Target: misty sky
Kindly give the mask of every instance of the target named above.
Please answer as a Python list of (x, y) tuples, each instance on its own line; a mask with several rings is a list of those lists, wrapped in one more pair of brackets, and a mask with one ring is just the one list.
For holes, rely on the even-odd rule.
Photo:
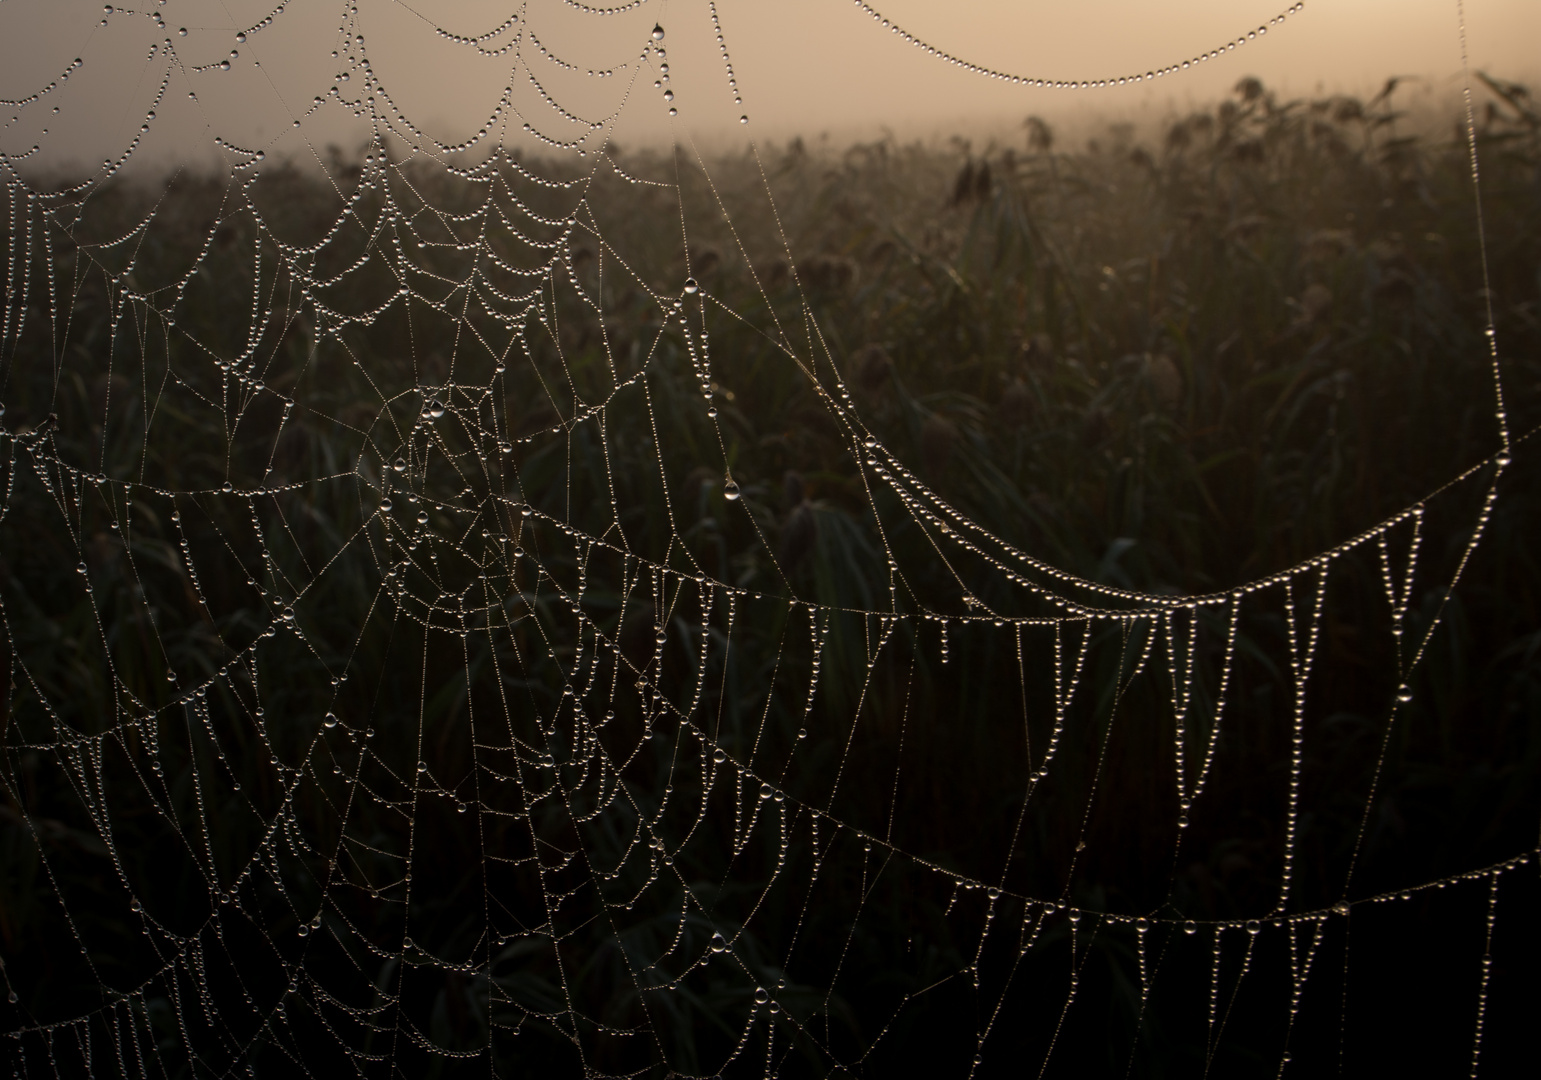
[[(1031, 113), (1058, 119), (1087, 113), (1152, 118), (1220, 96), (1243, 75), (1257, 75), (1284, 93), (1363, 92), (1392, 75), (1419, 77), (1410, 93), (1449, 99), (1460, 67), (1455, 0), (1315, 0), (1266, 37), (1195, 69), (1132, 88), (1066, 92), (1005, 85), (945, 64), (896, 38), (849, 0), (718, 0), (716, 7), (743, 105), (735, 104), (706, 0), (646, 0), (631, 10), (599, 18), (558, 0), (293, 1), (266, 26), (275, 1), (140, 0), (107, 16), (103, 4), (65, 0), (0, 0), (0, 96), (15, 100), (42, 90), (79, 56), (86, 62), (54, 91), (6, 112), (0, 148), (10, 156), (41, 148), (22, 168), (32, 170), (117, 157), (156, 110), (135, 160), (196, 159), (220, 154), (215, 139), (303, 160), (330, 142), (360, 146), (369, 129), (328, 94), (349, 56), (365, 57), (393, 103), (428, 136), (451, 142), (509, 114), (492, 114), (506, 85), (514, 88), (505, 144), (530, 146), (522, 120), (555, 139), (577, 138), (585, 126), (552, 110), (544, 91), (581, 119), (615, 118), (611, 135), (622, 144), (692, 138), (704, 146), (747, 137), (867, 137), (886, 127), (903, 135), (1006, 130)], [(1095, 79), (1142, 72), (1218, 47), (1287, 9), (1282, 0), (1090, 0), (1053, 4), (1021, 0), (885, 0), (873, 6), (917, 37), (979, 65), (1039, 79)], [(1541, 4), (1533, 0), (1467, 0), (1471, 66), (1507, 78), (1532, 79), (1541, 67)], [(636, 65), (655, 21), (664, 24), (676, 118), (670, 121), (656, 64)], [(512, 51), (488, 57), (437, 32), (470, 37), (487, 34), (521, 11), (522, 19), (481, 43), (488, 53), (518, 42), (530, 70), (516, 69)], [(554, 64), (553, 55), (582, 69), (631, 65), (613, 77), (598, 78)], [(366, 81), (355, 67), (342, 95), (357, 97)], [(520, 28), (550, 48), (544, 57)], [(346, 42), (338, 29), (352, 18)]]

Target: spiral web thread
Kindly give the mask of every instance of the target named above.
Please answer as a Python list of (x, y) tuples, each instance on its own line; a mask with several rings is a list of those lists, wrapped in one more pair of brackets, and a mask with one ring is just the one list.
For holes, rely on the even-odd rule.
[[(92, 180), (58, 191), (25, 180), (29, 149), (4, 159), (10, 227), (1, 346), (13, 381), (28, 333), (50, 339), (58, 372), (89, 262), (109, 278), (110, 353), (145, 394), (137, 454), (92, 462), (61, 450), (57, 420), (7, 418), (5, 515), (29, 497), (47, 508), (100, 638), (89, 659), (112, 693), (90, 718), (27, 660), (27, 610), (6, 606), (12, 690), (6, 782), (89, 969), (104, 930), (72, 921), (73, 894), (49, 870), (55, 849), (15, 778), (17, 754), (43, 755), (71, 787), (112, 870), (105, 889), (151, 972), (131, 985), (97, 974), (99, 997), (75, 1017), (31, 1017), (12, 988), (8, 1029), (19, 1075), (226, 1073), (267, 1045), (302, 1060), (321, 1032), (360, 1075), (419, 1074), (424, 1062), (489, 1061), (539, 1027), (568, 1045), (583, 1074), (637, 1073), (668, 1057), (669, 1001), (709, 975), (740, 1024), (719, 1057), (677, 1065), (682, 1073), (781, 1072), (791, 1047), (814, 1047), (822, 1071), (858, 1068), (918, 994), (894, 1000), (888, 1024), (854, 1050), (829, 1033), (844, 952), (807, 981), (797, 936), (819, 907), (822, 878), (856, 880), (844, 948), (858, 948), (865, 896), (898, 863), (949, 891), (946, 915), (975, 949), (944, 981), (971, 983), (978, 997), (973, 1070), (1014, 1015), (1005, 987), (1045, 936), (1068, 936), (1071, 967), (1040, 1071), (1047, 1068), (1097, 936), (1122, 935), (1136, 951), (1140, 1012), (1160, 983), (1150, 942), (1175, 930), (1212, 941), (1205, 1037), (1211, 1062), (1260, 940), (1287, 941), (1291, 1031), (1327, 928), (1356, 909), (1466, 882), (1483, 889), (1489, 955), (1501, 879), (1532, 853), (1410, 888), (1306, 910), (1291, 905), (1306, 716), (1335, 564), (1366, 553), (1379, 566), (1400, 672), (1384, 718), (1389, 738), (1438, 623), (1403, 634), (1419, 568), (1422, 502), (1286, 571), (1211, 595), (1172, 597), (1111, 588), (1062, 571), (981, 527), (940, 497), (866, 428), (816, 321), (756, 328), (810, 381), (857, 463), (880, 532), (879, 493), (890, 493), (958, 587), (950, 609), (921, 602), (885, 536), (888, 594), (857, 610), (743, 588), (721, 567), (710, 574), (675, 518), (662, 452), (673, 417), (648, 383), (666, 340), (690, 367), (713, 436), (723, 512), (750, 514), (716, 410), (714, 332), (746, 321), (693, 277), (660, 288), (606, 238), (592, 204), (638, 189), (682, 194), (676, 177), (633, 175), (605, 150), (608, 130), (653, 78), (673, 116), (663, 37), (644, 1), (598, 8), (567, 1), (569, 9), (634, 25), (639, 49), (625, 59), (562, 57), (540, 40), (541, 7), (525, 3), (484, 32), (430, 31), (510, 70), (510, 86), (469, 141), (442, 144), (400, 108), (371, 66), (358, 7), (341, 6), (337, 79), (292, 119), (297, 127), (324, 109), (350, 112), (372, 141), (354, 190), (317, 240), (296, 244), (270, 225), (253, 191), (266, 151), (216, 138), (231, 169), (222, 218), (249, 222), (257, 243), (245, 254), (218, 250), (212, 227), (191, 269), (148, 287), (133, 272), (161, 205), (125, 234), (78, 245), (73, 270), (56, 259), (71, 231), (134, 152), (170, 92), (227, 70), (288, 14), (286, 3), (235, 33), (231, 55), (189, 56), (158, 9), (106, 9), (105, 26), (148, 20), (168, 33), (148, 51), (159, 89), (141, 130)], [(860, 640), (870, 685), (902, 641), (944, 665), (980, 633), (1012, 642), (1028, 739), (1013, 848), (1038, 787), (1050, 783), (1088, 696), (1092, 656), (1112, 632), (1117, 698), (1143, 676), (1166, 688), (1174, 725), (1175, 853), (1215, 771), (1241, 620), (1261, 611), (1284, 619), (1292, 730), (1277, 905), (1250, 920), (1197, 923), (1171, 911), (1104, 910), (1010, 888), (1005, 855), (995, 876), (965, 873), (893, 836), (907, 774), (893, 763), (888, 818), (843, 815), (838, 796), (860, 769), (864, 683), (833, 722), (820, 699), (822, 660), (838, 625)], [(413, 905), (420, 821), (441, 815), (479, 858), (477, 924), (451, 944)], [(180, 846), (208, 900), (201, 921), (161, 914), (120, 847), (123, 785)], [(104, 521), (124, 555), (144, 653), (165, 666), (163, 685), (118, 674), (120, 597), (97, 587), (92, 548)], [(444, 1046), (407, 985), (424, 974), (468, 982), (485, 1011), (486, 1046)], [(377, 372), (355, 350), (390, 315), (456, 335), (449, 365)], [(436, 753), (429, 652), (460, 651), (464, 687), (487, 679), (496, 690), (459, 700), (468, 767), (455, 775)], [(198, 415), (226, 433), (223, 481), (169, 488), (155, 447)], [(314, 384), (279, 384), (280, 348), (307, 324), (309, 357), (340, 355), (374, 396), (361, 404), (325, 400)], [(607, 433), (619, 413), (642, 419), (652, 438), (627, 444), (662, 491), (667, 521), (628, 517)], [(217, 296), (234, 347), (195, 339), (183, 314), (206, 267), (243, 259), (249, 297)], [(634, 369), (610, 347), (604, 298), (617, 281), (644, 294), (659, 320)], [(551, 379), (575, 388), (559, 321), (588, 319), (602, 340), (610, 387), (592, 399), (549, 389)], [(333, 422), (351, 457), (306, 477), (282, 462), (286, 433), (300, 415)], [(416, 702), (370, 699), (386, 673), (357, 663), (381, 635), (415, 641)], [(596, 1013), (583, 966), (608, 941), (640, 1018), (618, 1027)], [(546, 83), (556, 71), (617, 83), (616, 111), (596, 120), (565, 109)], [(770, 676), (729, 690), (732, 651), (750, 626), (779, 626)], [(1488, 484), (1465, 554), (1480, 543), (1509, 460), (1509, 429), (1497, 408), (1503, 450), (1457, 479)], [(341, 639), (329, 579), (362, 565), (373, 587)], [(167, 572), (183, 584), (202, 652), (165, 637)], [(204, 579), (235, 575), (261, 620), (231, 618)], [(583, 489), (604, 526), (578, 528), (572, 475), (597, 464), (602, 483)], [(751, 947), (763, 907), (794, 928), (775, 956)], [(78, 60), (10, 110), (46, 110), (84, 62)], [(724, 737), (723, 699), (752, 699), (750, 738)], [(575, 167), (556, 180), (509, 150), (532, 144)], [(742, 103), (719, 11), (707, 4), (736, 112)], [(540, 393), (572, 406), (532, 427), (519, 400)], [(1008, 607), (969, 593), (978, 566), (1009, 586)], [(754, 894), (726, 919), (717, 896), (734, 885), (741, 859)], [(317, 541), (300, 515), (317, 502), (332, 508), (337, 534)], [(233, 431), (260, 429), (266, 461), (235, 460)], [(142, 529), (165, 532), (170, 566), (143, 566)], [(953, 65), (1027, 85), (916, 41), (861, 4), (885, 28)], [(234, 817), (256, 840), (236, 861), (218, 851)], [(1197, 649), (1202, 623), (1218, 627), (1221, 661), (1207, 672)], [(1484, 955), (1471, 1064), (1476, 1069), (1492, 959)], [(713, 891), (678, 869), (687, 856), (718, 867)], [(766, 725), (773, 709), (802, 715), (797, 733), (781, 739)], [(618, 640), (632, 612), (650, 641), (641, 653)], [(238, 996), (207, 989), (236, 955)], [(534, 989), (517, 972), (534, 954), (552, 977)], [(382, 729), (375, 710), (394, 705), (412, 722)], [(635, 923), (666, 931), (644, 957)], [(808, 747), (833, 740), (833, 759), (810, 765)], [(1007, 957), (1004, 978), (982, 977), (994, 950)], [(932, 721), (905, 708), (899, 738)], [(1096, 795), (1094, 778), (1080, 825), (1081, 851)], [(347, 291), (373, 272), (368, 304)]]

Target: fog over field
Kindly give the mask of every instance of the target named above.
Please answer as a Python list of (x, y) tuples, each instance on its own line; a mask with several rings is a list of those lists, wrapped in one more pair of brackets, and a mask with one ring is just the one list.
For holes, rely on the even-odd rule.
[[(514, 26), (527, 25), (554, 56), (584, 68), (627, 64), (655, 21), (667, 27), (678, 116), (671, 119), (649, 76), (594, 77), (549, 63), (543, 88), (517, 77), (514, 109), (537, 128), (560, 140), (581, 127), (539, 98), (547, 91), (576, 116), (601, 121), (622, 146), (680, 141), (705, 147), (752, 138), (866, 139), (888, 130), (901, 136), (1008, 132), (1030, 113), (1055, 122), (1091, 115), (1156, 120), (1220, 97), (1244, 75), (1254, 75), (1284, 96), (1371, 91), (1392, 75), (1410, 80), (1403, 102), (1453, 97), (1460, 67), (1457, 5), (1445, 0), (1316, 0), (1265, 35), (1211, 62), (1142, 84), (1087, 92), (1031, 88), (981, 77), (909, 45), (850, 0), (782, 0), (778, 2), (658, 0), (598, 20), (565, 3), (500, 4), (486, 0), (449, 0), (426, 7), (385, 0), (364, 0), (356, 6), (372, 68), (394, 104), (427, 136), (454, 143), (486, 124), (509, 77)], [(42, 103), (14, 111), (0, 130), (0, 149), (13, 156), (39, 146), (23, 168), (47, 171), (95, 164), (122, 152), (160, 88), (167, 40), (176, 51), (161, 106), (133, 159), (137, 165), (215, 158), (217, 139), (299, 160), (315, 160), (326, 144), (359, 145), (367, 128), (334, 103), (312, 107), (335, 83), (341, 4), (289, 4), (267, 25), (268, 0), (209, 5), (178, 0), (107, 12), (96, 2), (9, 0), (0, 13), (0, 96), (18, 100), (55, 77), (77, 57), (86, 62), (51, 96), (58, 115)], [(1191, 0), (1176, 4), (1131, 0), (1085, 0), (1071, 5), (985, 0), (949, 4), (888, 0), (875, 10), (911, 36), (974, 65), (1037, 80), (1097, 80), (1155, 70), (1236, 41), (1288, 9), (1281, 0)], [(1466, 5), (1472, 68), (1523, 81), (1536, 72), (1541, 6), (1526, 0), (1474, 0)], [(516, 124), (502, 133), (503, 145), (536, 147)], [(724, 63), (730, 63), (743, 104), (735, 103)], [(481, 51), (447, 36), (484, 37)], [(714, 39), (713, 10), (723, 33), (723, 50)]]

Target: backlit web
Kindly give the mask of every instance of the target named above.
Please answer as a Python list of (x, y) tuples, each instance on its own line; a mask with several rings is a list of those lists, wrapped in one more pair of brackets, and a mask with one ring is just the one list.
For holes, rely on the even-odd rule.
[[(1, 596), (8, 665), (4, 736), (6, 1057), (15, 1076), (919, 1075), (1357, 1072), (1404, 1034), (1452, 1068), (1487, 1071), (1493, 1039), (1519, 1046), (1533, 931), (1505, 931), (1505, 909), (1534, 911), (1534, 640), (1484, 629), (1512, 585), (1483, 555), (1498, 529), (1521, 551), (1520, 440), (1504, 409), (1492, 287), (1466, 283), (1447, 339), (1407, 343), (1403, 368), (1301, 367), (1303, 441), (1258, 451), (1303, 457), (1304, 486), (1252, 491), (1273, 519), (1257, 560), (1199, 546), (1135, 568), (1137, 541), (1110, 535), (1083, 559), (1026, 459), (1069, 484), (1092, 467), (1106, 503), (1124, 505), (1180, 396), (1200, 410), (1199, 376), (1177, 344), (1216, 297), (1190, 297), (1185, 327), (1110, 365), (1077, 348), (1065, 235), (1031, 221), (991, 256), (1020, 282), (1011, 347), (986, 413), (928, 373), (923, 356), (984, 347), (920, 334), (893, 303), (889, 321), (849, 315), (908, 272), (968, 304), (968, 251), (941, 259), (922, 236), (827, 224), (930, 183), (963, 230), (1011, 224), (1010, 184), (1061, 180), (1046, 125), (1023, 158), (971, 157), (956, 179), (896, 147), (819, 160), (805, 149), (698, 152), (690, 110), (751, 122), (734, 68), (728, 5), (420, 5), (402, 27), (507, 84), (466, 109), (461, 142), (403, 105), (371, 35), (401, 5), (338, 4), (323, 39), (292, 33), (297, 7), (106, 7), (83, 55), (7, 100)], [(94, 173), (46, 167), (47, 133), (110, 111), (91, 70), (133, 52), (132, 131)], [(1388, 393), (1430, 356), (1476, 407), (1435, 400), (1405, 430), (1369, 432), (1355, 462), (1333, 456), (1357, 403)], [(1200, 55), (1135, 74), (1073, 80), (987, 70), (856, 6), (878, 30), (983, 77), (1038, 89), (1107, 89), (1229, 59), (1301, 6)], [(1371, 495), (1320, 530), (1280, 518), (1334, 495), (1366, 458), (1407, 453), (1416, 487)], [(1469, 114), (1459, 149), (1465, 186), (1434, 190), (1470, 234), (1442, 239), (1488, 272), (1473, 200), (1478, 126)], [(682, 35), (710, 35), (720, 68), (689, 101), (667, 48)], [(635, 109), (677, 118), (668, 152), (617, 147), (615, 129)], [(121, 176), (160, 125), (177, 124), (182, 167)], [(1275, 320), (1306, 354), (1329, 295), (1320, 284)], [(236, 111), (222, 79), (261, 89), (266, 134), (220, 126)], [(316, 86), (264, 75), (300, 48), (336, 57)], [(1090, 292), (1157, 287), (1152, 262), (1093, 270)], [(1388, 254), (1365, 291), (1423, 287)], [(1274, 225), (1238, 214), (1218, 232), (1239, 245)], [(1055, 432), (1054, 395), (1079, 395), (1072, 437)], [(1214, 132), (1194, 123), (1166, 140), (1169, 156)], [(1320, 229), (1311, 244), (1352, 248), (1353, 228)], [(1254, 86), (1238, 122), (1274, 122)]]

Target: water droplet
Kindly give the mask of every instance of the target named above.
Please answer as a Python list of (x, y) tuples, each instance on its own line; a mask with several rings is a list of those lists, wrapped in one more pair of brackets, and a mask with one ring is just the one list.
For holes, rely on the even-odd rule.
[(225, 493), (231, 493), (233, 490), (233, 485), (228, 481), (222, 485), (222, 491)]
[(533, 508), (527, 503), (522, 506), (521, 511), (522, 516), (527, 518), (533, 515)]
[(398, 457), (393, 464), (394, 471), (401, 473), (405, 471), (407, 467), (407, 463), (404, 458)]
[(760, 791), (760, 799), (763, 801), (769, 799), (773, 792), (772, 786), (765, 782)]
[(382, 512), (389, 513), (393, 507), (392, 499), (386, 498), (381, 501), (379, 508)]
[(428, 414), (430, 418), (436, 420), (442, 417), (445, 412), (445, 407), (442, 403), (435, 399), (430, 402), (428, 409)]
[(684, 291), (688, 294), (696, 294), (699, 290), (699, 286), (695, 278), (691, 277), (686, 279), (684, 286)]
[(729, 501), (737, 501), (740, 497), (741, 492), (738, 484), (730, 478), (725, 482), (724, 489), (725, 498)]
[(711, 951), (715, 953), (720, 953), (726, 950), (726, 942), (722, 934), (718, 933), (714, 933), (711, 940)]
[(308, 935), (310, 931), (310, 927), (302, 923), (297, 929), (299, 936), (303, 937)]
[(1402, 703), (1411, 702), (1413, 695), (1411, 689), (1407, 684), (1402, 684), (1397, 693), (1397, 700)]
[(420, 525), (424, 525), (428, 523), (429, 516), (426, 511), (422, 511), (417, 515), (417, 520)]
[(1197, 924), (1192, 920), (1186, 920), (1183, 926), (1184, 933), (1191, 936), (1197, 932)]
[(664, 40), (665, 32), (660, 24), (655, 24), (651, 34), (653, 40), (658, 41)]
[(713, 759), (715, 763), (720, 765), (725, 762), (726, 758), (725, 751), (718, 747), (713, 754)]
[(762, 987), (757, 987), (755, 991), (754, 998), (757, 1004), (764, 1004), (768, 1002), (769, 998), (768, 992)]
[(328, 712), (325, 717), (324, 722), (324, 726), (328, 728), (332, 728), (336, 726), (338, 721), (336, 716), (334, 713)]
[(83, 575), (87, 573), (87, 565), (83, 560), (77, 564), (77, 571)]
[(288, 607), (283, 610), (282, 617), (283, 621), (292, 623), (294, 621), (295, 615), (294, 611), (292, 607)]
[(16, 1004), (20, 998), (15, 990), (8, 991), (8, 1002), (12, 1004)]

